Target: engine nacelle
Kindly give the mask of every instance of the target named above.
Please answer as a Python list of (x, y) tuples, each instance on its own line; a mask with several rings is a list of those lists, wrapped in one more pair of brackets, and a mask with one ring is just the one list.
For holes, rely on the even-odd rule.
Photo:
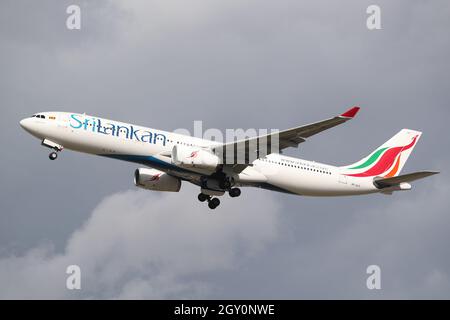
[(190, 168), (209, 169), (214, 170), (220, 163), (220, 159), (214, 154), (206, 150), (199, 148), (194, 147), (190, 147), (175, 145), (172, 150), (172, 161), (175, 165), (183, 167)]
[(168, 174), (161, 171), (155, 169), (145, 168), (140, 168), (135, 171), (135, 175), (134, 181), (136, 186), (144, 189), (158, 191), (178, 192), (181, 187), (181, 180)]

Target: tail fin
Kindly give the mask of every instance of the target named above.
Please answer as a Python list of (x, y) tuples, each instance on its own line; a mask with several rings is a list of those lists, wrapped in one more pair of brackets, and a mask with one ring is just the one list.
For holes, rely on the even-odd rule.
[(355, 177), (373, 177), (378, 176), (388, 178), (398, 176), (421, 136), (422, 132), (407, 129), (403, 129), (393, 137), (365, 158), (351, 165), (341, 167), (342, 171), (342, 174)]

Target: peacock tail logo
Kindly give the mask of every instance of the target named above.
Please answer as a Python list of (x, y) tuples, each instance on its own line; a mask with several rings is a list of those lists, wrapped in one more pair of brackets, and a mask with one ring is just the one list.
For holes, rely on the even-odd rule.
[(187, 158), (196, 158), (198, 155), (198, 151), (193, 151), (195, 152), (192, 152), (190, 156)]
[(155, 181), (159, 181), (161, 176), (161, 173), (157, 173), (159, 174), (156, 174), (151, 177), (147, 180), (148, 182)]
[(348, 169), (350, 170), (354, 170), (370, 168), (365, 171), (360, 173), (352, 174), (346, 174), (347, 176), (356, 177), (368, 177), (379, 176), (391, 169), (384, 177), (387, 178), (392, 177), (396, 175), (399, 169), (401, 161), (401, 157), (403, 152), (412, 148), (415, 144), (417, 140), (418, 136), (417, 134), (412, 140), (412, 142), (406, 146), (389, 148), (387, 147), (381, 148), (377, 150), (363, 163), (354, 167)]

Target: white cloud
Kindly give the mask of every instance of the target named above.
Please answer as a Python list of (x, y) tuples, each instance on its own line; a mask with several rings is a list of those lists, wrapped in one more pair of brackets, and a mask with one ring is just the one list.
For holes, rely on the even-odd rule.
[[(348, 221), (347, 225), (331, 236), (326, 234), (321, 240), (306, 240), (290, 254), (298, 270), (286, 270), (285, 277), (293, 281), (293, 292), (299, 292), (300, 296), (306, 298), (344, 298), (369, 299), (376, 298), (415, 299), (448, 298), (450, 294), (450, 265), (448, 253), (448, 228), (450, 217), (448, 210), (450, 206), (448, 178), (444, 176), (435, 176), (426, 181), (416, 181), (413, 191), (397, 193), (392, 196), (371, 195), (378, 198), (379, 206), (369, 208), (363, 204), (350, 212), (336, 211), (340, 216)], [(368, 291), (365, 284), (367, 276), (366, 267), (373, 264), (380, 266), (382, 275), (382, 291)], [(307, 287), (309, 291), (303, 292), (298, 288)]]
[[(205, 204), (197, 202), (193, 188), (179, 194), (159, 194), (142, 191), (129, 191), (109, 196), (99, 204), (83, 227), (73, 233), (63, 254), (55, 254), (50, 247), (38, 247), (19, 257), (8, 257), (0, 260), (1, 298), (171, 298), (207, 296), (210, 285), (199, 278), (205, 273), (236, 268), (247, 258), (263, 250), (265, 245), (277, 237), (279, 226), (277, 217), (278, 207), (271, 197), (261, 197), (255, 202), (256, 196), (249, 196), (244, 199), (224, 199), (222, 205), (212, 214)], [(72, 264), (80, 265), (82, 273), (82, 290), (78, 292), (65, 290), (66, 267)]]
[[(445, 177), (435, 177), (436, 181), (422, 182), (430, 188), (419, 187), (411, 193), (397, 194), (392, 197), (378, 196), (383, 204), (376, 208), (337, 214), (348, 220), (348, 225), (331, 236), (326, 235), (307, 237), (301, 240), (289, 237), (293, 220), (279, 217), (284, 214), (272, 194), (259, 190), (244, 189), (244, 198), (232, 199), (224, 198), (222, 206), (212, 213), (206, 206), (195, 199), (195, 188), (189, 186), (179, 194), (160, 194), (142, 191), (128, 191), (109, 196), (100, 203), (83, 226), (71, 235), (63, 254), (56, 254), (50, 246), (34, 248), (22, 256), (11, 256), (0, 260), (0, 298), (209, 298), (232, 297), (236, 294), (248, 298), (256, 295), (262, 298), (272, 297), (335, 298), (418, 298), (447, 297), (450, 290), (447, 253), (448, 197), (449, 188), (445, 183)], [(82, 268), (82, 291), (69, 291), (65, 289), (66, 266), (77, 263)], [(380, 292), (370, 291), (365, 287), (366, 269), (369, 264), (378, 264), (382, 270), (382, 288)], [(242, 282), (236, 289), (234, 275), (243, 280), (256, 269), (264, 277)], [(289, 262), (280, 264), (270, 259), (266, 247), (282, 249), (276, 257)], [(304, 217), (310, 226), (320, 222), (320, 216), (316, 222)], [(288, 283), (287, 291), (279, 289)]]

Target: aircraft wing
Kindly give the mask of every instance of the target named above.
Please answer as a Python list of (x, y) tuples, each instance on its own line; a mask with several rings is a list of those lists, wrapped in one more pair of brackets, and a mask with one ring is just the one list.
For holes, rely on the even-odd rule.
[(240, 172), (252, 163), (256, 159), (263, 157), (271, 153), (280, 153), (285, 149), (291, 147), (298, 147), (299, 144), (306, 141), (306, 139), (325, 130), (332, 128), (354, 118), (361, 108), (355, 106), (340, 115), (324, 120), (306, 125), (293, 128), (261, 136), (254, 137), (238, 141), (227, 143), (212, 149), (218, 156), (222, 158), (224, 164), (234, 166), (234, 172)]
[(410, 182), (421, 179), (433, 175), (437, 174), (440, 172), (432, 171), (420, 171), (422, 172), (418, 172), (387, 178), (375, 178), (374, 180), (374, 184), (379, 188), (386, 188), (394, 186), (404, 182)]

